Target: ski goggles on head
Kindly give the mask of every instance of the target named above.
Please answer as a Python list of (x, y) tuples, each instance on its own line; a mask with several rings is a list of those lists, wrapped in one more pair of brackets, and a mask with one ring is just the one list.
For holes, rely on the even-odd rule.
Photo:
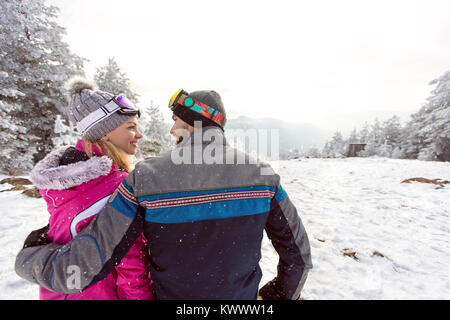
[(106, 108), (109, 104), (114, 103), (120, 108), (115, 111), (118, 113), (124, 115), (136, 115), (140, 118), (140, 111), (135, 104), (130, 101), (125, 95), (114, 96), (112, 100), (105, 106)]
[(201, 102), (190, 97), (188, 93), (184, 89), (180, 89), (174, 93), (169, 102), (169, 108), (172, 110), (178, 106), (185, 107), (211, 120), (223, 128), (226, 123), (226, 119), (224, 115), (214, 108), (207, 105)]
[(174, 93), (169, 102), (169, 108), (172, 109), (176, 107), (178, 99), (182, 96), (188, 97), (188, 93), (182, 89), (180, 89)]
[(85, 134), (88, 130), (98, 123), (104, 120), (116, 112), (122, 115), (136, 116), (140, 117), (140, 111), (126, 96), (122, 94), (114, 97), (105, 105), (98, 109), (92, 112), (84, 118), (81, 121), (77, 122), (77, 128), (81, 135)]

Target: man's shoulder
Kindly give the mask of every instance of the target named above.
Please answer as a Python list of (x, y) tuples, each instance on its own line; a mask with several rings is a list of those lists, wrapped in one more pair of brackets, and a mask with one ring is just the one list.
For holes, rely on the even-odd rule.
[(171, 155), (171, 151), (167, 151), (144, 159), (136, 163), (135, 168), (135, 169), (148, 167), (151, 166), (163, 164), (167, 164), (167, 161), (170, 161)]
[[(173, 159), (173, 150), (168, 151), (141, 161), (135, 165), (135, 174), (140, 177), (144, 176), (147, 177), (151, 176), (153, 181), (158, 181), (161, 179), (187, 179), (191, 180), (194, 177), (210, 182), (217, 177), (221, 177), (223, 183), (229, 182), (233, 185), (246, 182), (253, 184), (279, 185), (279, 176), (273, 168), (271, 163), (267, 162), (234, 148), (229, 148), (227, 152), (232, 152), (232, 157), (227, 156), (221, 161), (210, 163), (207, 161), (201, 161), (197, 163), (179, 163)], [(242, 182), (239, 180), (246, 180)]]

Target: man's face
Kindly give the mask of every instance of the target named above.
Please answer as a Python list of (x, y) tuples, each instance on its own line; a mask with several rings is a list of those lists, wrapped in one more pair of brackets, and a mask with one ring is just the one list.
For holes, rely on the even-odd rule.
[(182, 120), (182, 119), (175, 115), (173, 115), (172, 118), (174, 122), (174, 123), (170, 131), (170, 135), (171, 133), (177, 140), (176, 139), (176, 144), (180, 144), (183, 140), (183, 136), (184, 136), (193, 132), (195, 128), (191, 126)]

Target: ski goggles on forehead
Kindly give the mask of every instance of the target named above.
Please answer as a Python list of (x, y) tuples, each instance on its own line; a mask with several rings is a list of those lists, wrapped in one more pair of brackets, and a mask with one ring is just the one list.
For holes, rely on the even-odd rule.
[(115, 97), (104, 107), (106, 108), (109, 104), (114, 103), (118, 106), (120, 107), (116, 111), (117, 113), (125, 115), (136, 115), (140, 118), (140, 111), (135, 104), (130, 101), (125, 95), (120, 95)]
[(104, 120), (113, 114), (116, 113), (123, 115), (136, 116), (140, 117), (141, 114), (139, 109), (124, 95), (119, 95), (112, 98), (107, 104), (96, 110), (91, 113), (77, 123), (77, 128), (81, 135), (85, 133), (91, 128), (98, 123)]
[(188, 96), (188, 93), (182, 89), (180, 89), (174, 93), (169, 102), (169, 108), (172, 109), (175, 107), (178, 99), (179, 98), (182, 96)]
[(216, 109), (190, 97), (188, 93), (184, 89), (180, 89), (174, 93), (169, 102), (169, 108), (172, 110), (179, 106), (186, 107), (192, 111), (196, 112), (218, 124), (222, 129), (226, 123), (226, 119), (224, 115)]

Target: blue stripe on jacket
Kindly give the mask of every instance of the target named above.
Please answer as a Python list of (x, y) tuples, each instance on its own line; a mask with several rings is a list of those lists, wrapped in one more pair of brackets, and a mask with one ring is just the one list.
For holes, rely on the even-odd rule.
[[(134, 219), (136, 215), (137, 211), (137, 205), (130, 201), (130, 200), (123, 196), (119, 190), (116, 190), (114, 194), (111, 196), (109, 204), (110, 205), (117, 211), (126, 216), (132, 219)], [(122, 186), (126, 188), (131, 193), (133, 192), (132, 188), (126, 184), (125, 179), (122, 183)]]
[(287, 194), (286, 192), (281, 185), (280, 186), (277, 191), (275, 195), (276, 196), (274, 196), (278, 203), (282, 202), (287, 196)]
[[(201, 203), (180, 205), (176, 205), (166, 208), (146, 208), (145, 221), (156, 223), (182, 223), (195, 221), (223, 219), (264, 213), (270, 211), (271, 197), (263, 197), (259, 198), (248, 198), (213, 201), (205, 201)], [(273, 192), (277, 189), (273, 186), (263, 185), (253, 185), (255, 186), (233, 187), (219, 189), (197, 190), (163, 193), (142, 196), (138, 197), (138, 202), (149, 201), (166, 200), (208, 195), (235, 192), (269, 191)]]
[(270, 206), (271, 198), (258, 198), (254, 199), (239, 199), (224, 201), (210, 202), (198, 204), (180, 206), (167, 208), (147, 209), (146, 211), (145, 220), (149, 222), (158, 223), (165, 223), (169, 224), (174, 223), (180, 223), (207, 220), (221, 219), (245, 216), (259, 214), (267, 212), (270, 210)]

